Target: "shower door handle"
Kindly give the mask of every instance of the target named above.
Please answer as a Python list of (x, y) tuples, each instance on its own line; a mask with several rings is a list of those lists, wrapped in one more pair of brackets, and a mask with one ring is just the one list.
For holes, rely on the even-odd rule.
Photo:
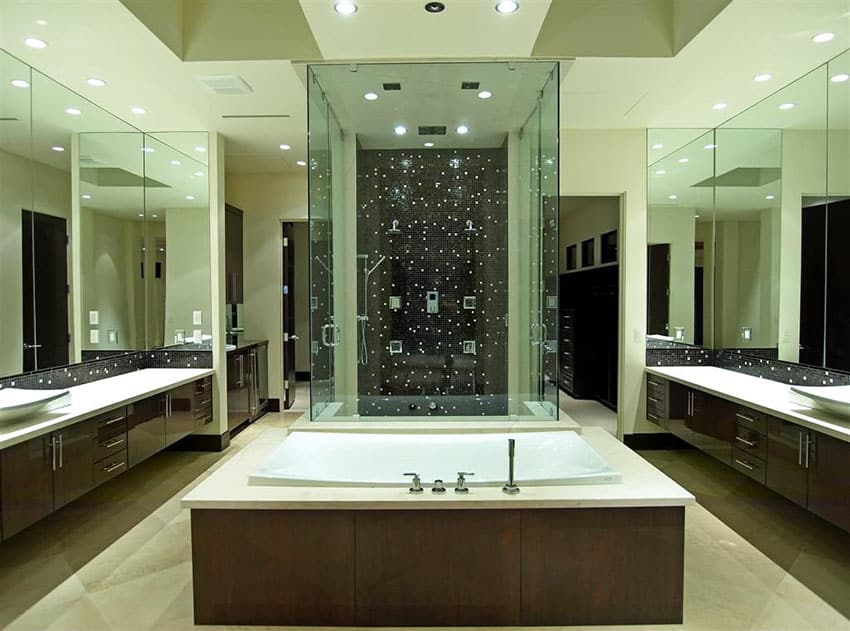
[[(532, 346), (537, 346), (541, 345), (540, 330), (541, 324), (537, 322), (531, 324), (530, 335), (530, 341)], [(536, 331), (538, 333), (535, 335)]]
[[(339, 326), (334, 323), (329, 323), (322, 326), (322, 344), (327, 347), (334, 347), (340, 343), (341, 339), (341, 334)], [(334, 340), (329, 340), (328, 330), (330, 329), (333, 331), (332, 335)]]
[(333, 345), (328, 340), (328, 329), (334, 325), (328, 324), (324, 324), (321, 328), (321, 339), (323, 346), (327, 347), (331, 347)]
[(341, 343), (342, 339), (341, 328), (335, 323), (331, 325), (334, 332), (332, 346), (336, 346)]

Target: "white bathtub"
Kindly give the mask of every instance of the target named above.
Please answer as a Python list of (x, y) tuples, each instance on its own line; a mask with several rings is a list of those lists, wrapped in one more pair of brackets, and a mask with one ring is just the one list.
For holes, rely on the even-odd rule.
[(294, 432), (287, 437), (266, 461), (250, 476), (250, 483), (260, 485), (358, 487), (409, 486), (410, 480), (402, 475), (407, 472), (418, 472), (426, 486), (441, 478), (449, 489), (453, 488), (458, 471), (475, 472), (468, 480), (468, 486), (503, 486), (508, 476), (508, 438), (516, 439), (515, 478), (518, 485), (561, 485), (621, 483), (621, 476), (573, 430), (483, 434), (383, 434), (328, 432)]

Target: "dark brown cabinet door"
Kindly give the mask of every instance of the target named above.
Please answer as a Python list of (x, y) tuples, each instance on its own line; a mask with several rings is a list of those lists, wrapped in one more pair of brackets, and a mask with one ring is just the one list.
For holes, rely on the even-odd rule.
[(250, 363), (248, 353), (244, 351), (237, 351), (228, 355), (227, 368), (228, 402), (228, 429), (232, 430), (241, 424), (249, 418), (249, 391), (250, 377), (249, 373)]
[(768, 421), (766, 476), (766, 485), (771, 489), (803, 507), (807, 506), (808, 487), (804, 445), (808, 440), (808, 430), (788, 421), (770, 417)]
[[(691, 406), (693, 390), (679, 384), (671, 382), (669, 388), (671, 404), (667, 429), (673, 434), (691, 445), (693, 442), (693, 432), (688, 423), (690, 419), (692, 406)], [(675, 400), (676, 405), (672, 404)]]
[(167, 447), (193, 432), (195, 423), (194, 406), (194, 397), (195, 383), (188, 383), (167, 393), (165, 426)]
[(3, 449), (0, 453), (0, 503), (2, 510), (2, 534), (4, 539), (8, 538), (51, 513), (53, 509), (53, 466), (55, 451), (52, 445), (50, 436), (43, 436)]
[(165, 448), (165, 422), (166, 396), (162, 394), (139, 401), (128, 406), (127, 424), (128, 428), (128, 465), (132, 467)]
[(737, 406), (725, 400), (697, 390), (690, 390), (690, 413), (687, 417), (686, 424), (692, 431), (692, 444), (709, 455), (728, 465), (731, 465), (731, 456), (735, 433), (735, 413)]
[(850, 532), (850, 475), (847, 468), (850, 457), (850, 444), (816, 432), (810, 432), (811, 438), (808, 463), (808, 506), (809, 510), (845, 530)]
[(54, 475), (54, 508), (58, 509), (83, 495), (94, 487), (94, 454), (95, 426), (90, 422), (83, 422), (53, 433), (52, 438), (57, 449), (56, 468)]
[(227, 204), (225, 216), (225, 257), (226, 279), (226, 304), (240, 304), (244, 303), (243, 262), (243, 211)]

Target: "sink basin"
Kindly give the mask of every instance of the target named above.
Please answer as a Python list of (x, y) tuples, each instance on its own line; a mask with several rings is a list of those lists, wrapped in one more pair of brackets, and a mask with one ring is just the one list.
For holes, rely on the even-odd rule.
[(14, 388), (1, 388), (0, 393), (0, 423), (7, 423), (34, 414), (48, 411), (66, 406), (72, 402), (69, 390), (37, 390)]
[(811, 400), (816, 407), (826, 410), (845, 417), (850, 417), (850, 386), (791, 386), (792, 392), (799, 394)]

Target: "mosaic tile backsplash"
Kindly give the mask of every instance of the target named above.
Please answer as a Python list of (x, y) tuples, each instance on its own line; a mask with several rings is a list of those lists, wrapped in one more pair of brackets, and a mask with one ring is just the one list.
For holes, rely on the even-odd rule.
[(66, 388), (148, 368), (212, 368), (212, 351), (177, 351), (153, 350), (114, 355), (77, 364), (20, 375), (0, 378), (0, 387), (17, 387), (31, 389), (43, 389)]
[[(358, 314), (368, 305), (365, 360), (358, 366), (359, 412), (365, 415), (382, 413), (381, 396), (471, 395), (480, 401), (481, 414), (504, 414), (507, 410), (507, 355), (507, 152), (503, 148), (483, 150), (362, 150), (358, 152), (357, 196), (358, 218), (358, 254), (366, 254), (369, 267), (386, 257), (370, 277), (368, 295), (359, 287)], [(428, 309), (427, 293), (436, 292), (435, 307)], [(360, 258), (358, 278), (362, 279), (364, 259)], [(446, 404), (444, 414), (460, 413)], [(358, 331), (358, 347), (362, 352), (362, 330)]]

